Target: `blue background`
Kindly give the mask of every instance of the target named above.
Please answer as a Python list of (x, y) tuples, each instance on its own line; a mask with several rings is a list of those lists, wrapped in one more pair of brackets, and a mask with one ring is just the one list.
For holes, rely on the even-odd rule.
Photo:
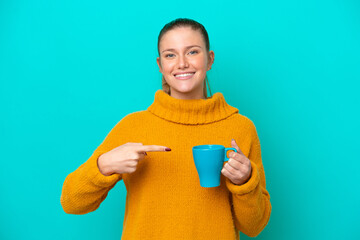
[[(261, 141), (263, 161), (273, 208), (269, 224), (257, 239), (360, 239), (359, 222), (360, 211), (358, 138), (359, 132), (360, 30), (360, 2), (356, 0), (235, 1), (137, 1), (77, 1), (1, 0), (0, 5), (0, 100), (1, 107), (0, 239), (121, 239), (126, 192), (123, 181), (117, 184), (97, 211), (84, 215), (69, 215), (63, 212), (60, 202), (61, 189), (65, 177), (88, 159), (116, 123), (129, 113), (146, 109), (153, 101), (156, 90), (161, 88), (161, 75), (156, 64), (158, 33), (167, 22), (179, 17), (193, 18), (203, 24), (209, 33), (211, 48), (215, 53), (215, 62), (208, 74), (212, 93), (222, 92), (227, 102), (255, 123)], [(251, 239), (242, 234), (240, 239)]]

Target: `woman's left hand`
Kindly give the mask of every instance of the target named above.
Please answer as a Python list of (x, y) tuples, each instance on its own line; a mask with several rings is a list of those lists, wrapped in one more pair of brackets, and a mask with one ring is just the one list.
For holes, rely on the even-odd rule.
[(241, 185), (247, 182), (249, 179), (251, 175), (251, 169), (252, 171), (250, 160), (245, 156), (236, 143), (234, 139), (231, 142), (232, 147), (236, 149), (239, 152), (234, 152), (234, 151), (229, 154), (229, 160), (224, 166), (221, 172), (224, 176), (228, 178), (233, 184), (237, 185)]

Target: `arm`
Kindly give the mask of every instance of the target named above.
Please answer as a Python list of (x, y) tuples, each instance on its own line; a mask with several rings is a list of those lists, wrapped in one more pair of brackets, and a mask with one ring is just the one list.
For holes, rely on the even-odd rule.
[(250, 152), (248, 157), (251, 163), (252, 170), (250, 179), (242, 185), (236, 185), (226, 178), (226, 186), (232, 194), (232, 197), (234, 220), (236, 228), (240, 231), (251, 237), (257, 236), (264, 229), (268, 222), (270, 217), (271, 211), (270, 195), (266, 189), (265, 174), (261, 158), (261, 152), (260, 143), (255, 126), (251, 121), (251, 145)]
[(122, 179), (122, 174), (115, 174), (108, 176), (103, 175), (98, 168), (97, 160), (100, 155), (107, 152), (116, 147), (117, 147), (120, 130), (120, 123), (118, 123), (110, 132), (102, 143), (93, 153), (90, 158), (77, 169), (66, 177), (63, 186), (60, 202), (65, 212), (71, 214), (85, 214), (93, 211), (97, 209), (101, 203), (106, 197), (109, 191), (114, 187), (116, 183)]

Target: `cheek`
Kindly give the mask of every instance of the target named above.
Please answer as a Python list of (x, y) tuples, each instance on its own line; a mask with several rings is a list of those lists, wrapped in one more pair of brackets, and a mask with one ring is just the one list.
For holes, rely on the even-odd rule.
[(164, 73), (168, 74), (172, 72), (173, 70), (173, 66), (174, 64), (170, 62), (163, 62), (163, 65), (162, 65)]
[(199, 58), (194, 59), (193, 65), (197, 67), (198, 69), (202, 69), (206, 70), (207, 66), (207, 59), (202, 56), (199, 56)]

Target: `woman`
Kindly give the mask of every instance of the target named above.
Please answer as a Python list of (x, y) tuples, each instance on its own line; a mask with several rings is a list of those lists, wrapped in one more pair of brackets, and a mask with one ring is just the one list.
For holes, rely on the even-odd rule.
[[(191, 19), (177, 19), (164, 26), (159, 35), (157, 64), (163, 76), (163, 89), (156, 92), (154, 101), (147, 110), (131, 113), (118, 122), (88, 160), (66, 178), (63, 187), (61, 203), (65, 212), (73, 214), (83, 214), (96, 210), (107, 195), (109, 190), (119, 181), (123, 180), (127, 189), (126, 205), (122, 239), (239, 239), (239, 230), (250, 236), (257, 236), (267, 224), (271, 213), (270, 197), (265, 185), (265, 176), (261, 158), (260, 142), (253, 122), (239, 113), (238, 109), (228, 105), (220, 92), (207, 98), (206, 72), (211, 69), (214, 59), (214, 52), (209, 50), (209, 41), (207, 32), (201, 24)], [(230, 160), (223, 166), (220, 187), (201, 188), (192, 155), (192, 146), (203, 144), (217, 144), (234, 147), (238, 152), (229, 152)]]

